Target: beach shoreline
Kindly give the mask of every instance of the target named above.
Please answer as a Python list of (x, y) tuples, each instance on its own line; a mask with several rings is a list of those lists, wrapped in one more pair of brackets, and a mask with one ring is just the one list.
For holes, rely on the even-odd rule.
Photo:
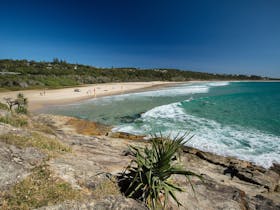
[(127, 82), (113, 83), (91, 84), (82, 86), (62, 88), (60, 89), (38, 89), (30, 90), (14, 91), (0, 92), (0, 102), (5, 103), (4, 98), (16, 98), (18, 93), (22, 93), (28, 98), (29, 108), (30, 113), (38, 113), (46, 107), (51, 106), (60, 105), (64, 105), (86, 100), (108, 96), (115, 95), (119, 95), (134, 92), (139, 92), (167, 87), (181, 84), (198, 82), (200, 81), (172, 82), (154, 81), (152, 82)]
[[(22, 93), (28, 98), (29, 106), (29, 111), (36, 114), (42, 112), (40, 111), (49, 106), (61, 105), (65, 105), (86, 100), (108, 96), (125, 94), (135, 92), (142, 92), (144, 91), (160, 89), (165, 87), (174, 86), (182, 84), (188, 84), (210, 82), (280, 82), (276, 81), (256, 80), (258, 81), (250, 80), (243, 81), (237, 80), (232, 81), (230, 80), (191, 80), (189, 81), (178, 82), (164, 81), (140, 82), (129, 82), (107, 83), (91, 84), (78, 86), (68, 87), (56, 89), (38, 89), (26, 90), (8, 91), (0, 92), (0, 102), (5, 103), (4, 98), (16, 98), (18, 93)], [(76, 93), (75, 88), (77, 91)]]

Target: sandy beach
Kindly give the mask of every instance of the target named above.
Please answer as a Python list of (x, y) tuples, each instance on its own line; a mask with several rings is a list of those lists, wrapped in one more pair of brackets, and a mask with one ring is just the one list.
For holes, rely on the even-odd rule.
[(32, 113), (42, 108), (49, 105), (63, 104), (99, 97), (111, 95), (121, 94), (129, 92), (138, 91), (149, 88), (162, 87), (168, 85), (178, 84), (178, 82), (169, 82), (156, 81), (152, 82), (135, 82), (115, 83), (111, 83), (95, 84), (83, 86), (67, 88), (57, 89), (52, 89), (50, 90), (46, 89), (30, 90), (14, 91), (0, 92), (0, 101), (4, 103), (4, 98), (9, 98), (7, 97), (15, 98), (18, 93), (22, 93), (28, 98), (29, 102), (29, 109)]

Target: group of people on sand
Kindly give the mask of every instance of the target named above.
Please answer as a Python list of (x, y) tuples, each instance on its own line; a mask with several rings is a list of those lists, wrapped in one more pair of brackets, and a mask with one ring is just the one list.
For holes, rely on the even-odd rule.
[(45, 96), (46, 94), (46, 90), (44, 88), (43, 92), (40, 92), (40, 96)]
[[(96, 88), (93, 88), (93, 90), (90, 89), (86, 91), (86, 94), (89, 96), (94, 95), (95, 98), (96, 96)], [(45, 96), (46, 94), (46, 90), (44, 89), (41, 93), (40, 91), (40, 96)], [(80, 92), (80, 89), (74, 89), (74, 92)], [(121, 87), (121, 91), (125, 90), (124, 89), (122, 85)], [(106, 91), (108, 90), (103, 90)], [(114, 89), (113, 87), (112, 89)]]

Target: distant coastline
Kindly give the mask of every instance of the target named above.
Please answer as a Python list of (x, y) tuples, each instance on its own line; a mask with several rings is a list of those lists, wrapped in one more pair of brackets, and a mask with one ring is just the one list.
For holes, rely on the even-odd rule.
[(192, 71), (186, 70), (157, 68), (149, 69), (140, 69), (131, 67), (117, 68), (103, 68), (78, 64), (73, 64), (57, 59), (50, 62), (40, 61), (0, 59), (0, 102), (5, 97), (15, 97), (18, 92), (24, 93), (29, 100), (30, 108), (32, 112), (37, 110), (45, 106), (50, 105), (62, 104), (104, 96), (126, 93), (133, 91), (142, 91), (148, 88), (160, 88), (167, 85), (174, 85), (180, 83), (184, 83), (216, 81), (263, 81), (267, 82), (278, 81), (271, 78), (254, 75), (226, 74), (218, 74)]
[[(124, 94), (134, 92), (140, 92), (148, 90), (159, 89), (170, 86), (174, 86), (182, 84), (187, 84), (209, 82), (216, 82), (221, 80), (202, 80), (204, 81), (192, 80), (194, 81), (174, 82), (161, 81), (143, 82), (126, 82), (114, 83), (92, 84), (61, 88), (53, 89), (40, 89), (22, 90), (10, 91), (8, 90), (0, 92), (0, 101), (4, 103), (3, 99), (8, 97), (15, 98), (18, 93), (22, 93), (28, 98), (29, 102), (29, 108), (31, 112), (38, 113), (42, 109), (47, 106), (60, 105), (68, 104), (85, 100), (107, 96)], [(279, 80), (232, 80), (228, 82), (280, 82)], [(45, 95), (42, 94), (45, 92)]]

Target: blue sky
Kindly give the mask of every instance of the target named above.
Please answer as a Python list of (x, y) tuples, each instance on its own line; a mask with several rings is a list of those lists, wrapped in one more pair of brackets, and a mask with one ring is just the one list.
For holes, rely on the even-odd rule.
[(75, 63), (88, 64), (101, 67), (122, 67), (127, 66), (145, 68), (155, 68), (159, 67), (189, 69), (200, 71), (220, 73), (253, 74), (276, 77), (280, 77), (280, 0), (233, 0), (195, 0), (191, 1), (185, 0), (59, 0), (0, 0), (0, 59), (8, 58), (36, 60), (51, 60), (55, 57)]

